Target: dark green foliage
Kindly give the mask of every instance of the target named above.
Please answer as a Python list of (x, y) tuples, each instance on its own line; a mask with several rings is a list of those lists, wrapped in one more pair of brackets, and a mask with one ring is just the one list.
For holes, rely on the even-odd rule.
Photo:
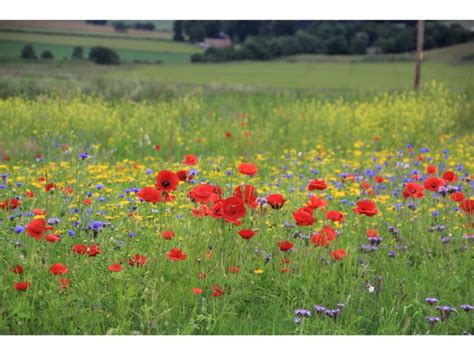
[(41, 57), (43, 59), (50, 60), (54, 59), (54, 57), (53, 53), (49, 50), (46, 50), (42, 52)]
[(108, 20), (86, 20), (86, 23), (94, 25), (99, 25), (103, 26), (107, 25)]
[[(260, 21), (214, 21), (175, 21), (175, 40), (181, 40), (186, 36), (190, 42), (202, 41), (207, 37), (215, 37), (221, 32), (228, 34), (235, 44), (241, 44), (241, 50), (227, 50), (212, 51), (204, 56), (205, 61), (222, 61), (224, 57), (231, 61), (236, 58), (256, 60), (265, 60), (280, 56), (305, 53), (342, 54), (365, 54), (369, 51), (379, 53), (401, 53), (415, 50), (416, 40), (416, 21), (270, 21), (266, 20)], [(465, 42), (474, 39), (474, 34), (457, 24), (447, 25), (439, 21), (428, 21), (426, 25), (425, 38), (425, 50)]]
[(114, 26), (115, 31), (120, 32), (126, 32), (128, 28), (127, 24), (122, 21), (118, 21), (118, 22), (113, 23), (113, 28)]
[(77, 46), (73, 48), (72, 57), (72, 59), (80, 60), (83, 59), (83, 48), (81, 46)]
[(24, 46), (21, 52), (21, 58), (24, 59), (36, 60), (38, 59), (35, 52), (33, 46), (30, 44), (28, 44)]
[(366, 54), (369, 43), (369, 35), (365, 32), (358, 32), (351, 41), (350, 48), (350, 53), (353, 54)]
[(175, 41), (184, 41), (183, 30), (183, 21), (179, 20), (175, 21), (174, 22), (173, 28), (174, 34), (173, 38), (174, 40)]
[(135, 22), (131, 27), (135, 29), (142, 30), (151, 31), (155, 30), (155, 25), (151, 22)]
[(105, 47), (93, 47), (90, 51), (89, 56), (89, 60), (97, 64), (107, 65), (120, 64), (120, 59), (118, 54), (113, 50), (109, 48)]

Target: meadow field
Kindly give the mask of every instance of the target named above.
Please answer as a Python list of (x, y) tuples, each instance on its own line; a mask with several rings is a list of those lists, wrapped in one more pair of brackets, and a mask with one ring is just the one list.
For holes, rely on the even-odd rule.
[(423, 64), (423, 87), (418, 93), (411, 90), (414, 63), (405, 60), (370, 62), (368, 58), (298, 57), (278, 61), (219, 64), (186, 64), (98, 66), (85, 62), (3, 62), (0, 67), (0, 334), (156, 334), (333, 335), (337, 334), (458, 335), (473, 333), (473, 220), (474, 116), (473, 65), (462, 61), (470, 47), (449, 55), (440, 51)]

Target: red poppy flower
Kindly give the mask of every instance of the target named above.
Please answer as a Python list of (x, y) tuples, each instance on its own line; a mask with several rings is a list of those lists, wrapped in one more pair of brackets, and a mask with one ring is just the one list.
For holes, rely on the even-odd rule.
[(203, 204), (207, 204), (211, 202), (213, 202), (219, 199), (219, 197), (215, 192), (215, 187), (209, 184), (199, 184), (194, 187), (191, 191), (189, 191), (188, 195), (193, 202), (201, 203)]
[[(209, 212), (209, 215), (214, 218), (219, 219), (224, 217), (224, 209), (223, 211), (224, 204), (223, 200), (219, 200), (215, 201), (211, 208)], [(243, 205), (243, 200), (242, 203)]]
[(376, 182), (380, 184), (384, 182), (384, 178), (380, 176), (375, 176), (374, 179)]
[(47, 211), (43, 209), (37, 208), (35, 208), (31, 211), (35, 214), (34, 215), (38, 216), (39, 215), (43, 216), (47, 214)]
[(65, 187), (62, 189), (63, 193), (70, 195), (72, 195), (74, 193), (74, 189), (70, 187)]
[(348, 255), (345, 249), (337, 249), (339, 250), (335, 250), (330, 253), (331, 257), (335, 260), (340, 260), (347, 256)]
[(460, 208), (467, 214), (473, 214), (474, 212), (474, 200), (472, 197), (470, 200), (466, 199), (460, 203)]
[(232, 135), (230, 131), (226, 131), (225, 134), (226, 138), (229, 139), (233, 136)]
[(10, 161), (10, 156), (6, 154), (2, 156), (2, 160), (5, 161)]
[(241, 163), (238, 167), (238, 171), (242, 174), (252, 176), (257, 174), (258, 173), (258, 169), (256, 165), (252, 163)]
[(74, 246), (73, 244), (72, 251), (76, 254), (86, 254), (87, 252), (87, 246), (83, 244), (75, 244)]
[(246, 205), (250, 208), (256, 208), (258, 205), (257, 200), (257, 196), (258, 196), (255, 188), (251, 185), (246, 184), (244, 188), (244, 191), (242, 191), (242, 187), (240, 185), (235, 188), (233, 196), (238, 198), (244, 201), (245, 205)]
[(331, 210), (326, 213), (325, 218), (334, 222), (338, 222), (343, 221), (345, 217), (343, 213), (339, 211)]
[(213, 297), (217, 297), (221, 296), (224, 292), (222, 288), (216, 285), (212, 287), (213, 294), (212, 295)]
[(360, 184), (360, 188), (364, 190), (370, 190), (371, 188), (370, 182), (369, 184), (367, 181), (362, 181)]
[(458, 179), (457, 178), (456, 174), (452, 171), (447, 171), (443, 174), (442, 179), (448, 182), (454, 182)]
[(314, 210), (312, 208), (308, 207), (303, 207), (305, 208), (300, 208), (292, 214), (295, 220), (297, 225), (304, 226), (308, 226), (314, 224), (315, 222), (313, 215)]
[(45, 190), (46, 192), (53, 191), (57, 189), (57, 185), (54, 183), (50, 183), (45, 186)]
[(162, 195), (161, 191), (153, 187), (144, 187), (144, 188), (140, 190), (137, 194), (138, 197), (143, 200), (147, 202), (156, 203), (161, 201)]
[(163, 239), (168, 240), (172, 240), (175, 235), (176, 234), (172, 231), (165, 231), (161, 233), (161, 234), (163, 238)]
[(156, 151), (160, 151), (161, 147), (159, 144), (155, 144), (154, 146), (154, 150)]
[(188, 154), (184, 156), (184, 159), (183, 164), (192, 166), (198, 164), (198, 159), (195, 155), (191, 154)]
[(238, 231), (238, 233), (243, 239), (250, 240), (256, 233), (252, 230), (248, 229), (245, 229)]
[(45, 240), (51, 243), (53, 243), (61, 241), (61, 237), (60, 239), (59, 235), (55, 234), (48, 234), (45, 236)]
[(277, 210), (281, 209), (284, 205), (286, 201), (283, 196), (284, 195), (278, 194), (272, 194), (267, 197), (267, 202), (272, 208)]
[(320, 208), (322, 211), (328, 204), (328, 202), (327, 201), (322, 199), (320, 196), (317, 197), (313, 195), (310, 198), (310, 202), (306, 202), (305, 205), (306, 207), (311, 208), (314, 210)]
[(22, 274), (24, 270), (22, 266), (18, 264), (16, 266), (11, 269), (13, 273), (18, 274)]
[(193, 288), (192, 290), (193, 294), (199, 295), (203, 293), (203, 290), (200, 288)]
[(63, 278), (59, 279), (60, 284), (63, 289), (66, 289), (70, 284), (70, 279), (68, 278)]
[(82, 202), (83, 205), (88, 206), (92, 204), (92, 199), (90, 198), (88, 198), (83, 201)]
[(187, 178), (187, 171), (185, 170), (181, 170), (176, 173), (178, 177), (179, 181), (185, 182)]
[(380, 234), (378, 230), (376, 229), (369, 229), (367, 233), (368, 237), (371, 238), (375, 238), (380, 236)]
[(362, 200), (358, 202), (357, 203), (357, 207), (353, 209), (353, 211), (359, 214), (366, 215), (370, 217), (371, 217), (378, 213), (378, 210), (375, 203), (373, 201), (369, 200)]
[(440, 179), (436, 177), (429, 177), (431, 178), (427, 178), (424, 182), (424, 188), (435, 192), (439, 191), (439, 190), (444, 184), (443, 180)]
[(320, 179), (314, 179), (316, 180), (312, 180), (307, 187), (307, 188), (309, 191), (318, 190), (323, 190), (327, 189), (328, 185), (327, 184), (324, 180)]
[(237, 266), (230, 266), (228, 269), (229, 273), (236, 274), (238, 274), (240, 272), (240, 268)]
[(282, 252), (285, 252), (293, 248), (293, 244), (289, 241), (288, 240), (284, 240), (284, 241), (277, 242), (277, 245)]
[(245, 216), (246, 212), (244, 201), (236, 197), (230, 197), (224, 200), (223, 199), (223, 204), (222, 208), (223, 216), (227, 221), (235, 221)]
[(122, 270), (122, 265), (120, 264), (111, 264), (108, 268), (109, 271), (114, 272), (121, 272)]
[(46, 225), (46, 221), (42, 218), (40, 218), (34, 220), (28, 224), (26, 228), (27, 232), (29, 235), (37, 240), (41, 240), (43, 233), (47, 230), (53, 229), (52, 228)]
[(13, 210), (20, 206), (21, 203), (16, 199), (14, 198), (9, 199), (11, 200), (6, 200), (0, 203), (0, 208), (4, 210)]
[(14, 288), (18, 291), (26, 291), (29, 287), (30, 289), (31, 284), (30, 282), (17, 282), (14, 284)]
[(159, 172), (156, 178), (156, 182), (155, 185), (159, 190), (163, 191), (168, 192), (176, 190), (177, 187), (179, 183), (179, 179), (176, 173), (166, 170), (164, 170)]
[(63, 275), (67, 273), (68, 271), (68, 269), (64, 264), (60, 263), (55, 263), (57, 264), (53, 264), (50, 268), (50, 272), (54, 275)]
[(313, 235), (312, 235), (311, 239), (312, 243), (319, 247), (324, 247), (329, 246), (330, 242), (323, 233), (320, 232)]
[(101, 253), (101, 251), (98, 245), (95, 244), (91, 244), (87, 249), (87, 254), (89, 257), (93, 257)]
[(426, 170), (426, 173), (429, 174), (435, 174), (437, 171), (436, 167), (432, 165), (429, 165)]
[(137, 254), (135, 254), (134, 257), (130, 258), (128, 262), (129, 262), (129, 265), (134, 266), (144, 266), (147, 262), (147, 257), (143, 255)]
[(167, 254), (167, 256), (170, 260), (175, 261), (185, 260), (187, 258), (187, 254), (183, 252), (180, 248), (172, 248)]
[(35, 195), (34, 192), (33, 192), (29, 190), (28, 189), (25, 193), (25, 196), (28, 198), (34, 198)]
[(195, 208), (192, 209), (192, 212), (194, 216), (199, 218), (210, 215), (211, 212), (209, 208), (205, 205), (200, 205), (197, 209)]
[(406, 199), (409, 197), (416, 198), (414, 199), (422, 198), (424, 197), (423, 188), (422, 186), (416, 183), (410, 182), (409, 181), (406, 185), (405, 190), (403, 193), (404, 198)]
[(322, 233), (324, 237), (328, 239), (330, 241), (332, 241), (336, 239), (337, 235), (336, 231), (330, 226), (328, 225), (324, 225), (320, 232), (321, 233)]
[(456, 192), (452, 194), (451, 193), (450, 198), (451, 200), (457, 202), (462, 202), (464, 199), (465, 198), (463, 193), (461, 192)]

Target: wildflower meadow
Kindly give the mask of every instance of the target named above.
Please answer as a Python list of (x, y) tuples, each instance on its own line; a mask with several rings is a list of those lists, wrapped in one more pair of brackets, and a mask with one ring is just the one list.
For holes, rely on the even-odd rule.
[(0, 334), (255, 334), (310, 335), (333, 334), (468, 334), (474, 332), (473, 253), (473, 108), (470, 94), (432, 82), (419, 91), (382, 93), (360, 98), (323, 99), (272, 93), (230, 93), (210, 95), (198, 92), (161, 100), (107, 100), (97, 95), (55, 95), (32, 98), (17, 96), (0, 99), (0, 266)]

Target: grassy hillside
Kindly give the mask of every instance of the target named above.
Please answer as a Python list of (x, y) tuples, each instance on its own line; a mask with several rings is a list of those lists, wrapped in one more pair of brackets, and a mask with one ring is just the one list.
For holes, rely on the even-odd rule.
[(14, 60), (19, 58), (23, 46), (28, 43), (32, 44), (39, 55), (43, 50), (48, 49), (52, 51), (56, 59), (70, 58), (74, 46), (82, 46), (87, 50), (94, 46), (106, 46), (112, 48), (117, 51), (123, 60), (128, 61), (138, 60), (154, 62), (158, 60), (167, 63), (186, 63), (190, 61), (190, 54), (198, 52), (202, 50), (186, 43), (180, 43), (165, 39), (154, 39), (101, 36), (95, 36), (72, 34), (34, 33), (3, 31), (0, 30), (0, 59), (5, 60)]
[[(115, 77), (174, 83), (209, 84), (214, 83), (238, 86), (243, 85), (284, 89), (342, 90), (387, 90), (410, 89), (413, 83), (414, 69), (414, 64), (409, 62), (379, 63), (288, 63), (276, 62), (253, 62), (222, 64), (193, 64), (163, 67), (157, 66), (146, 66), (124, 71), (119, 69), (108, 74)], [(442, 82), (453, 88), (464, 88), (471, 85), (474, 81), (474, 65), (455, 66), (443, 63), (427, 62), (423, 65), (422, 78), (424, 82), (434, 80)]]

